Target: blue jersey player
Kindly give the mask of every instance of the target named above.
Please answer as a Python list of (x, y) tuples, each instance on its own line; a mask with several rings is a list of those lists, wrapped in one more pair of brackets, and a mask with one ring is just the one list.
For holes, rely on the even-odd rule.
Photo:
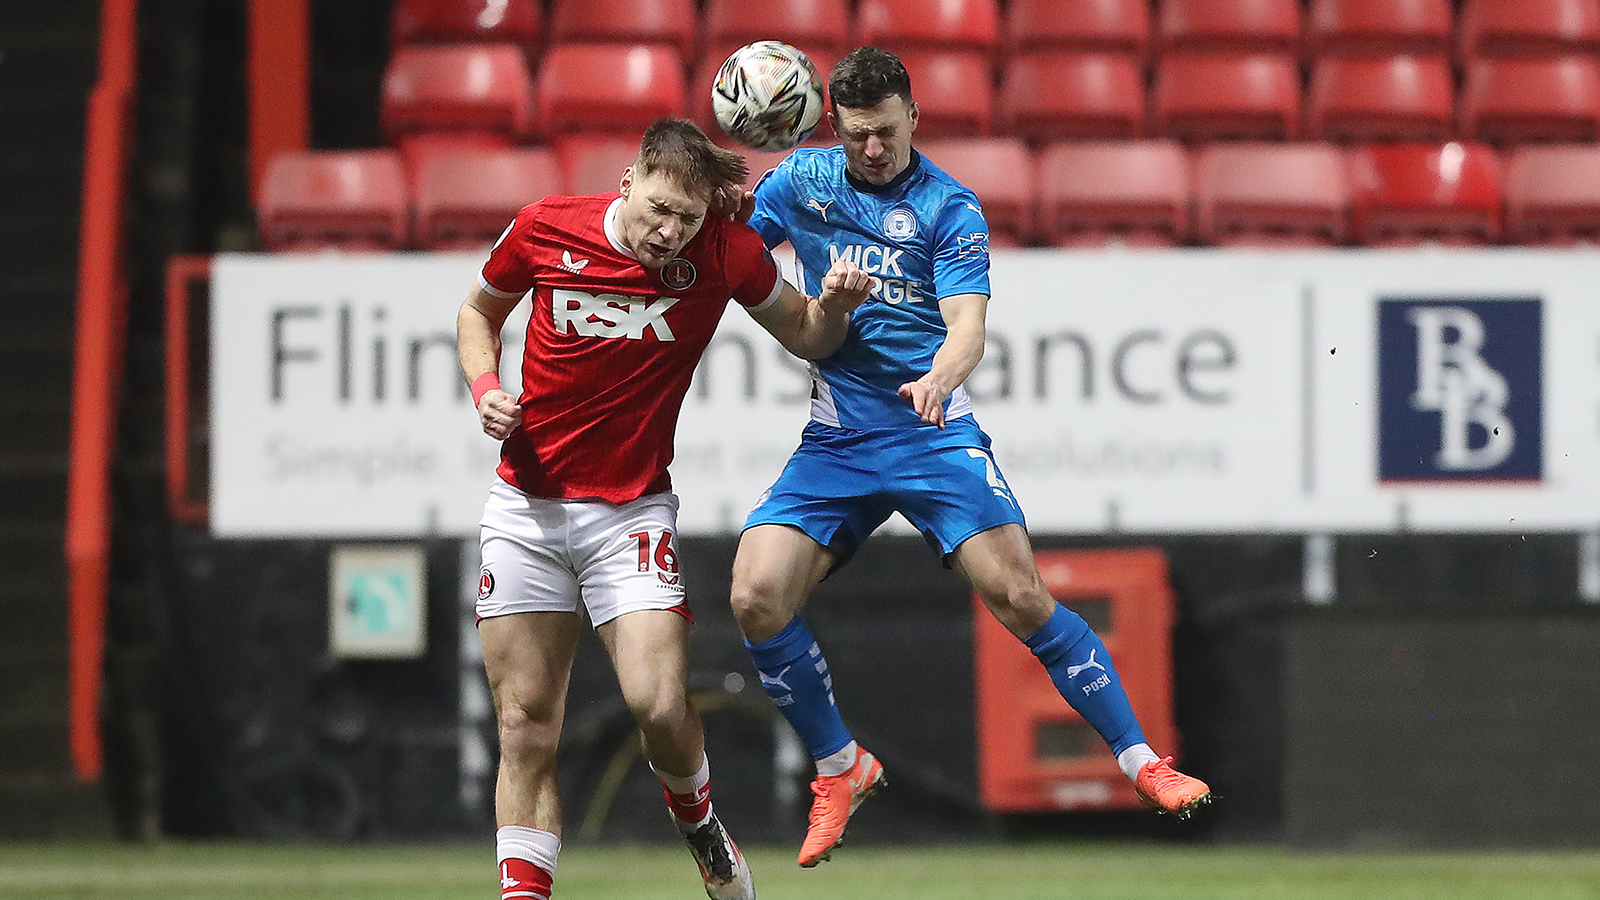
[(872, 276), (872, 296), (852, 314), (848, 336), (837, 353), (813, 363), (812, 417), (792, 458), (747, 519), (734, 563), (731, 601), (762, 683), (811, 750), (817, 766), (810, 826), (797, 861), (810, 867), (828, 858), (856, 807), (885, 780), (882, 765), (852, 739), (836, 707), (825, 658), (797, 613), (815, 584), (849, 557), (877, 526), (898, 511), (966, 578), (996, 617), (1039, 658), (1064, 698), (1104, 737), (1143, 800), (1163, 811), (1184, 817), (1211, 796), (1205, 783), (1177, 772), (1147, 745), (1104, 645), (1079, 616), (1057, 603), (1039, 578), (1020, 507), (997, 466), (962, 385), (982, 357), (989, 290), (988, 229), (976, 196), (911, 147), (918, 116), (906, 70), (894, 54), (865, 46), (847, 55), (831, 73), (829, 120), (843, 147), (797, 150), (757, 184), (750, 223), (771, 247), (788, 240), (795, 249), (810, 293), (835, 260), (849, 259)]

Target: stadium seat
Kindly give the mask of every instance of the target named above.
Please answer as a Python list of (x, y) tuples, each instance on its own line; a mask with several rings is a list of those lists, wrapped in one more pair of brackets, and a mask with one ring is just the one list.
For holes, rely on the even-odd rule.
[[(714, 138), (719, 138), (723, 135), (714, 120), (712, 112), (711, 94), (716, 75), (722, 64), (740, 45), (711, 45), (702, 55), (689, 83), (689, 116), (700, 125)], [(837, 59), (830, 48), (801, 45), (796, 45), (806, 54), (816, 68), (825, 86), (829, 75)], [(820, 132), (828, 132), (828, 126), (824, 121), (818, 127)]]
[(396, 0), (391, 19), (391, 41), (394, 46), (417, 43), (512, 43), (535, 53), (542, 45), (543, 27), (542, 4), (539, 0)]
[(693, 52), (698, 18), (693, 0), (648, 0), (553, 0), (550, 11), (550, 44), (579, 44), (610, 43), (631, 45), (656, 44), (673, 47), (679, 54), (687, 56)]
[[(703, 15), (706, 47), (714, 48), (727, 47), (729, 51), (719, 54), (724, 60), (734, 48), (759, 40), (776, 39), (803, 48), (818, 48), (827, 57), (836, 59), (849, 49), (849, 6), (846, 0), (771, 0), (761, 3), (752, 3), (747, 0), (708, 0)], [(828, 71), (822, 69), (821, 73), (826, 81)]]
[(1142, 61), (1149, 51), (1151, 17), (1149, 0), (1011, 0), (1004, 18), (1002, 34), (1002, 49), (1008, 53), (1042, 50), (1129, 54)]
[(1300, 115), (1299, 75), (1294, 58), (1286, 54), (1201, 54), (1180, 52), (1167, 55), (1160, 60), (1152, 103), (1155, 133), (1186, 140), (1257, 140), (1292, 139), (1298, 136)]
[(1040, 229), (1043, 237), (1054, 246), (1103, 246), (1111, 244), (1160, 247), (1181, 244), (1188, 238), (1190, 219), (1190, 166), (1183, 146), (1172, 140), (1147, 141), (1064, 143), (1047, 146), (1039, 156)]
[(980, 53), (989, 59), (997, 48), (999, 33), (999, 15), (996, 0), (861, 0), (856, 13), (855, 43), (876, 46), (900, 54), (920, 50), (950, 50)]
[(1351, 150), (1352, 210), (1352, 234), (1359, 244), (1381, 246), (1403, 246), (1431, 243), (1467, 246), (1497, 242), (1501, 234), (1501, 195), (1498, 158), (1490, 147), (1479, 143), (1451, 142), (1442, 144), (1402, 144), (1372, 145)]
[(1297, 0), (1161, 0), (1156, 39), (1160, 51), (1233, 52), (1270, 52), (1298, 54), (1300, 47), (1300, 12)]
[(1195, 166), (1196, 234), (1201, 242), (1220, 246), (1309, 247), (1338, 245), (1348, 240), (1350, 196), (1346, 161), (1341, 151), (1331, 144), (1311, 143), (1214, 144), (1197, 151)]
[(635, 162), (639, 149), (639, 139), (612, 135), (576, 133), (558, 139), (555, 146), (559, 162), (564, 173), (567, 193), (577, 196), (617, 192), (623, 170)]
[(1450, 0), (1312, 0), (1304, 37), (1307, 53), (1313, 58), (1330, 54), (1379, 56), (1396, 55), (1448, 55), (1452, 47), (1453, 10)]
[(1526, 145), (1515, 148), (1510, 154), (1505, 183), (1506, 238), (1514, 243), (1565, 246), (1600, 243), (1600, 144), (1575, 145)]
[(1476, 59), (1469, 66), (1460, 109), (1460, 132), (1463, 137), (1499, 143), (1531, 141), (1592, 141), (1600, 136), (1600, 65), (1591, 56), (1568, 56), (1538, 59)]
[(998, 132), (1036, 141), (1082, 138), (1119, 138), (1141, 136), (1145, 114), (1143, 76), (1136, 58), (1130, 55), (1041, 51), (1014, 55), (1003, 71), (997, 116)]
[(528, 136), (534, 125), (532, 83), (522, 50), (511, 44), (484, 45), (401, 46), (391, 56), (382, 85), (380, 119), (384, 133), (392, 143), (409, 133), (420, 131), (488, 132), (510, 140)]
[(481, 249), (493, 243), (519, 209), (547, 195), (565, 192), (565, 179), (553, 150), (546, 148), (493, 149), (445, 149), (428, 153), (417, 159), (416, 198), (416, 240), (422, 248), (436, 251)]
[(684, 74), (680, 56), (674, 48), (656, 45), (584, 44), (580, 45), (554, 45), (545, 55), (538, 79), (538, 105), (540, 124), (545, 134), (556, 135), (574, 131), (620, 132), (636, 138), (649, 123), (663, 116), (682, 116), (686, 114)]
[(1452, 94), (1453, 76), (1445, 56), (1323, 56), (1316, 61), (1309, 94), (1306, 137), (1340, 141), (1424, 141), (1445, 140), (1452, 136), (1455, 112)]
[(1465, 0), (1458, 17), (1461, 57), (1466, 60), (1479, 56), (1513, 57), (1593, 53), (1600, 49), (1600, 0)]
[(990, 244), (999, 247), (1025, 246), (1033, 235), (1033, 215), (1036, 199), (1033, 159), (1021, 141), (1014, 138), (937, 139), (918, 143), (918, 150), (931, 162), (971, 190), (979, 199), (990, 229)]
[(261, 182), (256, 205), (262, 244), (271, 251), (334, 249), (358, 251), (396, 250), (406, 246), (409, 216), (408, 195), (398, 154), (391, 149), (351, 151), (320, 151), (281, 153), (272, 159)]
[(995, 101), (988, 58), (975, 53), (957, 52), (917, 51), (904, 54), (902, 59), (911, 77), (913, 91), (920, 113), (917, 135), (921, 138), (980, 136), (990, 134)]

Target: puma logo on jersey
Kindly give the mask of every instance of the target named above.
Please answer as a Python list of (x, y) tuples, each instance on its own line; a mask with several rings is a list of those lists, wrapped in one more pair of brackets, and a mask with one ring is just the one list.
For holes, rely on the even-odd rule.
[(569, 250), (562, 250), (562, 262), (557, 267), (575, 274), (579, 274), (590, 262), (589, 258), (574, 260)]
[(652, 302), (642, 297), (631, 297), (614, 294), (591, 295), (580, 291), (559, 289), (552, 291), (553, 323), (558, 334), (574, 333), (588, 337), (642, 339), (646, 330), (653, 332), (657, 340), (665, 342), (675, 341), (675, 337), (664, 317), (666, 313), (680, 298), (662, 297)]
[(814, 198), (808, 198), (805, 205), (809, 208), (813, 209), (819, 213), (825, 223), (828, 221), (827, 216), (827, 208), (835, 202), (834, 200), (829, 200), (825, 202), (820, 202)]

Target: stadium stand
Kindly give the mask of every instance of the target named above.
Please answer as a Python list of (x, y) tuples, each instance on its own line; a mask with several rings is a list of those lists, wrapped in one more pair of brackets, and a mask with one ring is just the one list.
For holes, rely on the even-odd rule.
[(1033, 160), (1024, 144), (1015, 138), (938, 139), (919, 143), (919, 150), (931, 161), (970, 189), (979, 199), (990, 229), (990, 242), (992, 246), (1013, 247), (1026, 245), (1032, 236), (1036, 192)]
[[(712, 58), (725, 59), (734, 48), (756, 40), (778, 39), (802, 48), (816, 48), (828, 58), (837, 58), (849, 49), (849, 8), (846, 0), (773, 0), (758, 4), (742, 0), (709, 0), (704, 11), (704, 45), (711, 49), (702, 55), (702, 64)], [(820, 71), (825, 80), (827, 73), (825, 69)], [(727, 53), (716, 49), (726, 47)]]
[(1010, 0), (1002, 26), (1002, 50), (1007, 53), (1038, 50), (1130, 54), (1143, 62), (1149, 52), (1151, 14), (1148, 0)]
[(1591, 56), (1511, 59), (1481, 58), (1470, 62), (1460, 108), (1460, 135), (1499, 144), (1529, 141), (1592, 141), (1600, 136), (1600, 65)]
[(417, 245), (426, 250), (480, 250), (490, 245), (502, 233), (520, 208), (547, 195), (566, 192), (565, 177), (553, 149), (541, 148), (486, 149), (437, 148), (417, 159), (414, 189), (416, 215), (415, 234)]
[(1136, 57), (1122, 54), (1037, 51), (1015, 54), (1006, 65), (1002, 75), (997, 114), (997, 132), (1036, 142), (1075, 138), (1129, 138), (1142, 136), (1145, 114), (1143, 78)]
[(1292, 139), (1298, 136), (1301, 116), (1299, 79), (1294, 58), (1286, 54), (1207, 54), (1179, 52), (1167, 54), (1160, 60), (1152, 104), (1155, 133), (1186, 140), (1263, 140)]
[(398, 153), (391, 149), (348, 151), (316, 151), (280, 154), (268, 165), (257, 199), (258, 224), (264, 246), (273, 251), (332, 249), (359, 251), (398, 250), (407, 245), (409, 212), (408, 193)]
[(540, 0), (397, 0), (391, 17), (391, 42), (393, 46), (423, 43), (514, 43), (530, 53), (537, 53), (542, 47), (544, 27), (543, 7)]
[(1562, 246), (1600, 243), (1600, 144), (1536, 145), (1517, 147), (1509, 154), (1505, 183), (1506, 239), (1517, 243)]
[(552, 136), (574, 131), (610, 131), (637, 135), (652, 121), (662, 116), (686, 115), (685, 81), (681, 57), (675, 49), (662, 45), (568, 44), (552, 46), (546, 53), (538, 77), (538, 115), (543, 132)]
[(1454, 122), (1453, 77), (1445, 56), (1397, 56), (1373, 57), (1324, 56), (1316, 61), (1308, 99), (1306, 137), (1342, 141), (1409, 141), (1442, 140), (1452, 137)]
[(1459, 52), (1462, 59), (1469, 60), (1480, 55), (1509, 57), (1593, 53), (1600, 49), (1600, 0), (1465, 0), (1458, 16)]
[(693, 0), (651, 0), (645, 3), (634, 0), (553, 0), (550, 12), (550, 43), (555, 44), (615, 43), (624, 44), (656, 44), (673, 47), (679, 54), (687, 56), (694, 50), (698, 20)]
[(533, 87), (523, 52), (514, 44), (491, 44), (487, 45), (401, 46), (393, 53), (383, 80), (380, 104), (380, 123), (391, 144), (419, 131), (471, 132), (494, 135), (508, 142), (528, 135), (533, 127)]
[(1145, 141), (1060, 143), (1046, 147), (1039, 157), (1039, 227), (1043, 238), (1053, 245), (1083, 247), (1120, 245), (1154, 247), (1178, 245), (1188, 239), (1190, 223), (1190, 165), (1182, 145), (1172, 140)]
[(555, 145), (557, 156), (564, 174), (567, 192), (578, 196), (602, 193), (615, 193), (618, 189), (620, 177), (624, 169), (633, 164), (638, 154), (639, 138), (616, 135), (576, 133), (558, 139)]
[(1494, 151), (1483, 143), (1450, 142), (1442, 144), (1401, 144), (1364, 146), (1351, 151), (1352, 209), (1352, 232), (1358, 243), (1374, 246), (1407, 246), (1428, 243), (1465, 246), (1496, 243), (1502, 234), (1499, 161)]
[(861, 0), (855, 18), (855, 43), (882, 47), (898, 54), (924, 50), (956, 50), (983, 54), (986, 59), (992, 58), (999, 40), (999, 11), (995, 0)]
[(1297, 0), (1162, 0), (1159, 6), (1159, 25), (1156, 37), (1158, 48), (1162, 51), (1299, 53), (1300, 47), (1301, 14)]
[(920, 114), (917, 135), (923, 138), (984, 136), (990, 133), (996, 103), (988, 58), (978, 53), (957, 51), (916, 51), (903, 54), (902, 59), (911, 77)]
[(1305, 28), (1304, 39), (1307, 55), (1313, 58), (1330, 54), (1369, 55), (1447, 55), (1452, 49), (1453, 11), (1449, 0), (1312, 0)]
[(1325, 143), (1265, 144), (1214, 144), (1197, 151), (1195, 162), (1196, 236), (1201, 242), (1223, 246), (1284, 247), (1334, 246), (1346, 242), (1349, 235), (1350, 190), (1346, 162), (1339, 148)]

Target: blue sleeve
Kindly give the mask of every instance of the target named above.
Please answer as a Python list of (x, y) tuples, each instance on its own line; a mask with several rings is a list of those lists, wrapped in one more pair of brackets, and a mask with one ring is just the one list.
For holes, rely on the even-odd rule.
[(764, 173), (753, 190), (757, 203), (748, 224), (759, 233), (769, 250), (788, 240), (788, 216), (792, 206), (793, 189), (790, 162), (786, 160), (778, 166)]
[(957, 193), (948, 199), (938, 215), (933, 252), (933, 280), (937, 299), (967, 293), (989, 295), (989, 230), (975, 196), (965, 193)]

